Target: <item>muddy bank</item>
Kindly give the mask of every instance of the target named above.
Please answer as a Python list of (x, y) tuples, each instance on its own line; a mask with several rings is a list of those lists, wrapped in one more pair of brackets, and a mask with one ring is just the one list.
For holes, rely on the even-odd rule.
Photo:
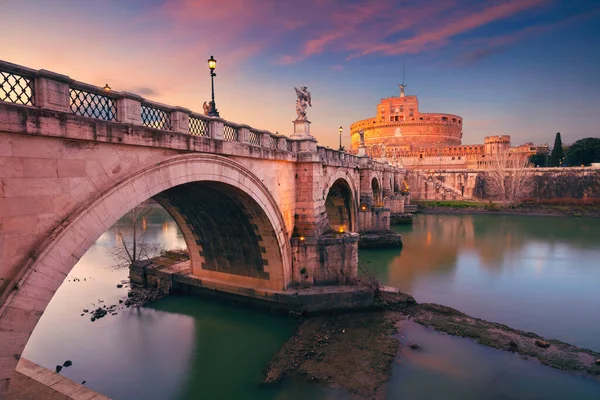
[(417, 304), (413, 298), (404, 294), (382, 293), (371, 311), (340, 315), (309, 317), (302, 321), (297, 332), (280, 350), (267, 365), (265, 372), (265, 383), (273, 383), (283, 378), (316, 381), (343, 388), (363, 399), (383, 399), (385, 395), (385, 385), (391, 373), (391, 364), (399, 350), (399, 341), (392, 335), (396, 332), (397, 321), (408, 319), (432, 329), (452, 335), (470, 338), (483, 345), (520, 354), (527, 358), (533, 358), (550, 367), (581, 374), (600, 380), (600, 353), (578, 347), (556, 340), (549, 340), (533, 333), (513, 329), (508, 326), (471, 317), (451, 308), (434, 304)]
[(391, 363), (398, 350), (398, 340), (392, 336), (396, 331), (396, 323), (402, 317), (401, 313), (390, 311), (377, 311), (372, 312), (308, 318), (301, 323), (296, 334), (286, 343), (267, 365), (265, 383), (272, 383), (284, 378), (312, 380), (342, 387), (364, 399), (383, 399), (385, 395), (384, 384), (388, 379), (391, 372)]
[(535, 358), (545, 365), (562, 370), (584, 374), (594, 378), (600, 381), (600, 353), (587, 349), (580, 348), (558, 340), (546, 339), (534, 333), (521, 331), (504, 325), (471, 317), (452, 308), (434, 304), (419, 304), (402, 310), (403, 314), (410, 318), (415, 322), (432, 329), (454, 335), (473, 339), (480, 344), (499, 349), (518, 353), (524, 356)]

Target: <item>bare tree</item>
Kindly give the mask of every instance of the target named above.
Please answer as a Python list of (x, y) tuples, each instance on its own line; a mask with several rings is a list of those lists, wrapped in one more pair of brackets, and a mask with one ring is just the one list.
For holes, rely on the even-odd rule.
[(148, 243), (145, 236), (147, 221), (153, 210), (144, 204), (140, 204), (125, 214), (111, 229), (115, 234), (117, 242), (115, 247), (109, 250), (115, 261), (117, 267), (127, 267), (135, 261), (146, 259), (155, 256), (161, 252), (161, 245)]
[(506, 152), (501, 152), (494, 155), (485, 176), (485, 190), (488, 195), (498, 200), (507, 205), (513, 205), (518, 203), (526, 197), (532, 192), (534, 184), (533, 175), (533, 170), (527, 157), (519, 154)]

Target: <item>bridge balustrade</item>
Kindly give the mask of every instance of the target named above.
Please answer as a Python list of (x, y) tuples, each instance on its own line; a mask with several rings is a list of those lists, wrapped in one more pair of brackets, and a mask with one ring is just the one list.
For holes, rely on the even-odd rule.
[(34, 84), (35, 71), (20, 67), (13, 64), (5, 63), (9, 65), (0, 65), (0, 101), (32, 106), (35, 105), (34, 98), (35, 91)]
[(71, 112), (79, 116), (95, 118), (110, 121), (117, 121), (117, 97), (95, 87), (81, 84), (71, 85), (69, 89), (70, 107)]
[(232, 141), (237, 142), (239, 141), (238, 128), (239, 127), (229, 124), (225, 123), (223, 127), (223, 140), (228, 141)]
[(260, 146), (260, 135), (257, 131), (253, 130), (250, 130), (249, 132), (248, 139), (248, 143), (253, 145)]
[(206, 137), (210, 137), (210, 125), (209, 120), (200, 116), (195, 114), (191, 114), (189, 118), (189, 130), (190, 134), (198, 136)]
[[(197, 113), (181, 107), (174, 107), (147, 100), (137, 95), (126, 92), (120, 92), (76, 81), (67, 76), (44, 70), (35, 70), (0, 60), (0, 101), (70, 113), (83, 117), (121, 123), (146, 126), (150, 128), (220, 140), (242, 143), (277, 150), (292, 152), (308, 151), (302, 142), (280, 135)], [(333, 162), (357, 164), (363, 162), (357, 156), (331, 149), (319, 148), (322, 162)]]
[(143, 125), (151, 128), (165, 130), (171, 130), (171, 117), (170, 112), (165, 109), (155, 106), (149, 103), (142, 103), (141, 108), (141, 119)]

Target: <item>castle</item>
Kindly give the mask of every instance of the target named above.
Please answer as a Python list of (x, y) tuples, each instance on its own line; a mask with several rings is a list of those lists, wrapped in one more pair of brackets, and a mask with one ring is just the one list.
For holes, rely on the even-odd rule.
[(484, 144), (461, 145), (463, 120), (459, 115), (439, 113), (420, 113), (417, 95), (405, 95), (405, 85), (400, 83), (400, 95), (381, 99), (377, 107), (376, 117), (359, 121), (352, 124), (350, 129), (351, 139), (351, 153), (357, 153), (360, 145), (360, 131), (364, 132), (364, 143), (366, 154), (374, 158), (386, 160), (391, 163), (410, 169), (484, 169), (490, 166), (494, 153), (509, 152), (509, 156), (525, 156), (548, 151), (548, 146), (535, 146), (531, 142), (517, 147), (511, 147), (511, 139), (508, 135), (484, 137)]

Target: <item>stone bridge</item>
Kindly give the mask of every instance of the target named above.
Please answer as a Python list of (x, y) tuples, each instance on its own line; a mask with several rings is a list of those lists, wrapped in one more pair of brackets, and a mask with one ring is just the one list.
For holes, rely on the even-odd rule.
[(150, 197), (163, 206), (176, 221), (185, 239), (190, 256), (191, 274), (207, 287), (268, 299), (277, 294), (294, 292), (296, 286), (346, 285), (357, 275), (357, 244), (359, 233), (389, 230), (390, 213), (403, 212), (403, 197), (397, 192), (403, 181), (403, 171), (383, 163), (318, 146), (316, 140), (307, 132), (288, 137), (154, 102), (130, 93), (104, 90), (46, 70), (34, 70), (0, 61), (0, 397), (6, 390), (11, 373), (38, 319), (70, 270), (99, 237), (127, 212)]

